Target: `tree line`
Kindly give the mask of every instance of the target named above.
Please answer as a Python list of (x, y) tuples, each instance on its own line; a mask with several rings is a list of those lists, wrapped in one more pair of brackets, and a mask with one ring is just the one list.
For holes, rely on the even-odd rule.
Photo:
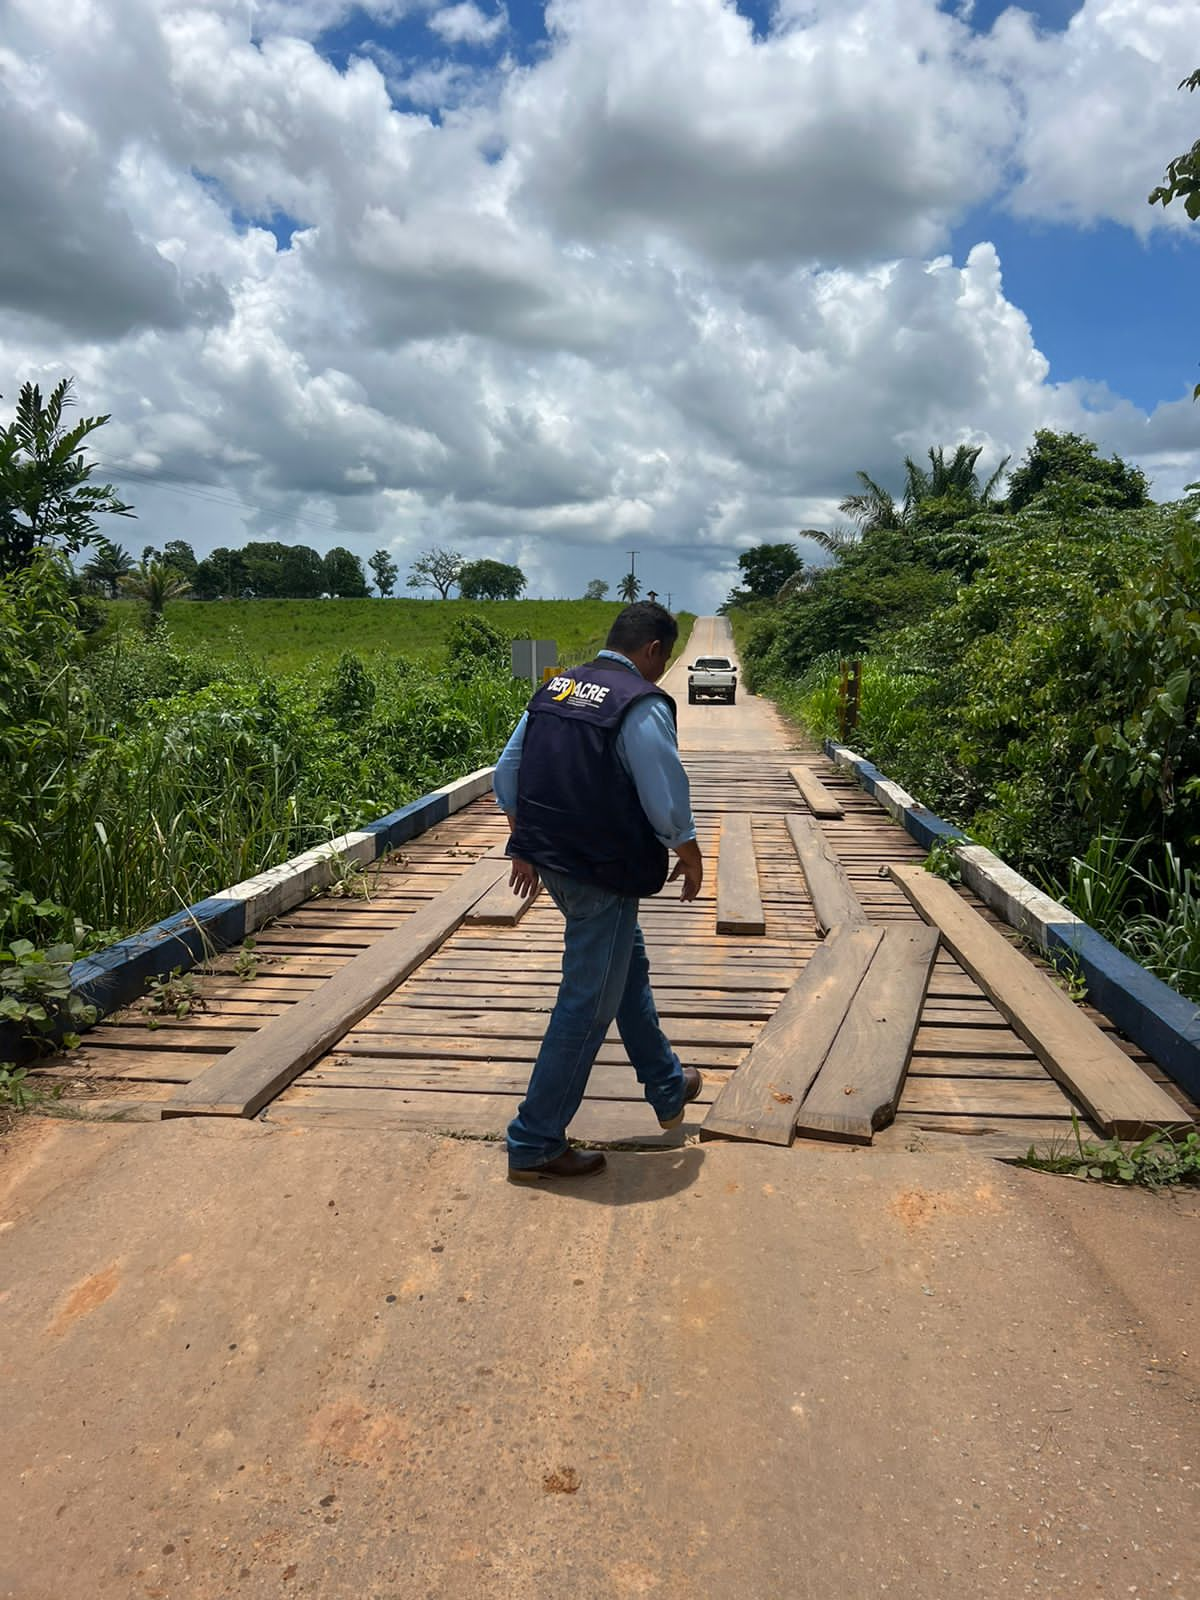
[[(365, 563), (371, 574), (369, 582), (362, 561), (354, 552), (338, 545), (323, 555), (307, 545), (255, 540), (239, 548), (220, 546), (200, 560), (186, 541), (168, 540), (160, 550), (145, 546), (140, 564), (121, 546), (103, 539), (80, 575), (96, 591), (114, 599), (123, 592), (148, 601), (158, 610), (147, 588), (157, 582), (168, 599), (189, 597), (203, 601), (222, 599), (262, 599), (367, 598), (373, 586), (381, 598), (391, 598), (399, 575), (398, 565), (387, 550), (376, 551)], [(456, 557), (453, 577), (448, 581), (437, 551), (418, 556), (407, 578), (409, 588), (436, 587), (445, 599), (451, 586), (458, 586), (464, 599), (517, 599), (527, 582), (519, 568), (488, 559), (466, 562)]]

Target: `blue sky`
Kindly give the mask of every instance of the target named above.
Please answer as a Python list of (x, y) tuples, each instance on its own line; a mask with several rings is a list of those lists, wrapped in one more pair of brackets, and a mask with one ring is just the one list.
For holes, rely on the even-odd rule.
[(95, 0), (88, 31), (42, 0), (8, 0), (1, 25), (0, 194), (7, 229), (0, 274), (0, 389), (72, 374), (86, 410), (110, 412), (104, 469), (139, 507), (133, 544), (185, 536), (201, 551), (264, 536), (392, 553), (402, 567), (432, 543), (521, 564), (535, 594), (576, 594), (597, 575), (616, 585), (632, 546), (654, 586), (697, 610), (721, 600), (748, 545), (839, 526), (838, 503), (861, 469), (898, 488), (905, 454), (977, 442), (984, 468), (1021, 455), (1040, 426), (1081, 431), (1144, 466), (1160, 498), (1199, 476), (1200, 411), (1189, 399), (1200, 359), (1194, 304), (1200, 228), (1145, 204), (1167, 161), (1200, 133), (1200, 102), (1175, 87), (1200, 61), (1195, 0), (1042, 0), (1036, 9), (914, 0), (556, 0), (550, 30), (539, 0), (254, 0), (216, 0), (200, 8)]
[(996, 244), (1003, 267), (1005, 295), (1029, 317), (1038, 346), (1049, 359), (1051, 380), (1085, 379), (1104, 382), (1145, 410), (1176, 398), (1200, 379), (1200, 330), (1195, 313), (1198, 261), (1196, 242), (1179, 238), (1141, 239), (1129, 229), (1108, 222), (1082, 227), (1017, 219), (994, 208), (982, 208), (954, 230), (953, 253), (960, 255), (981, 237)]

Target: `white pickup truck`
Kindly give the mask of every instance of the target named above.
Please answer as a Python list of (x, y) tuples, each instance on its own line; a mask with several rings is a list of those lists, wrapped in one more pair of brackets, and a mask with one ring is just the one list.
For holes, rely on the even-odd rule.
[(722, 657), (701, 657), (689, 666), (688, 691), (688, 702), (693, 705), (702, 698), (721, 698), (731, 705), (736, 701), (736, 669), (730, 659)]

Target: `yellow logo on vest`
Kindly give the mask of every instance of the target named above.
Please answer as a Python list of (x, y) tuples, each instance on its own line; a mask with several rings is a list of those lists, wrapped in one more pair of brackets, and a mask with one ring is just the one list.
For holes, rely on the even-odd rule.
[(585, 682), (581, 683), (569, 677), (555, 676), (546, 686), (551, 698), (557, 703), (566, 703), (573, 707), (593, 708), (602, 704), (609, 693), (609, 686)]

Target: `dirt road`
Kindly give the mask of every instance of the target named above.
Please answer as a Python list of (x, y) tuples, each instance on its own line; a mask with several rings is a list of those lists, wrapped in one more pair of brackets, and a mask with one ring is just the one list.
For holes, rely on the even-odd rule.
[(735, 707), (715, 702), (687, 703), (687, 665), (699, 656), (726, 656), (738, 663), (739, 659), (728, 622), (724, 617), (698, 617), (689, 644), (663, 678), (663, 685), (676, 700), (681, 749), (732, 752), (787, 748), (791, 742), (790, 732), (769, 701), (752, 695), (745, 689), (740, 670)]
[[(1016, 1595), (1166, 1598), (1197, 1593), (1197, 1197), (1153, 1197), (1073, 1184), (969, 1156), (717, 1144), (612, 1155), (606, 1176), (575, 1188), (513, 1188), (495, 1144), (423, 1135), (190, 1120), (129, 1126), (26, 1120), (0, 1163), (0, 1600), (190, 1600), (302, 1595), (327, 1600), (560, 1600), (867, 1600), (1003, 1600)], [(780, 735), (768, 706), (686, 707), (684, 740), (745, 738), (748, 755)]]

